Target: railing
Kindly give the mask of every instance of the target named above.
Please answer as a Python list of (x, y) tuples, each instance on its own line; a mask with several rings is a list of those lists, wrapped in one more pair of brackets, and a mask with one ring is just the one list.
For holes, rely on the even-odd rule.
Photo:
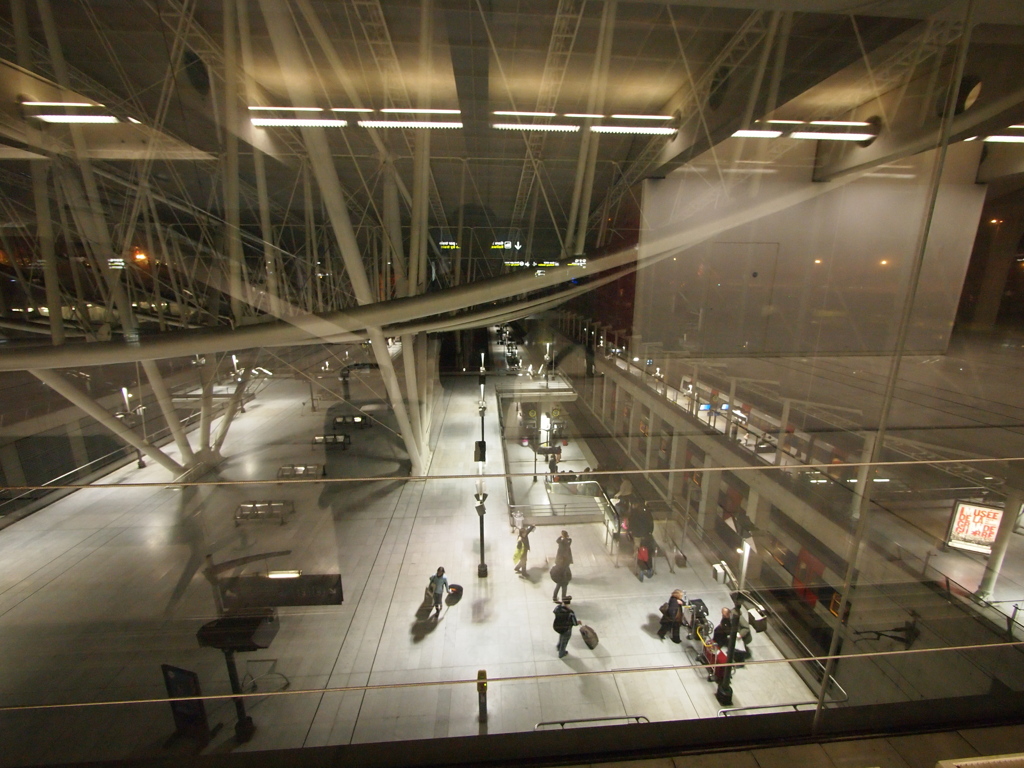
[(717, 717), (726, 717), (737, 714), (746, 713), (762, 710), (791, 709), (798, 712), (800, 707), (808, 707), (817, 708), (817, 700), (806, 701), (774, 704), (758, 705), (754, 705), (739, 707), (731, 707), (718, 710)]
[(623, 715), (621, 716), (613, 716), (546, 721), (539, 722), (534, 727), (534, 731), (539, 730), (543, 727), (557, 725), (564, 729), (567, 724), (574, 724), (604, 722), (620, 720), (625, 720), (637, 724), (641, 722), (649, 723), (650, 721), (645, 715)]

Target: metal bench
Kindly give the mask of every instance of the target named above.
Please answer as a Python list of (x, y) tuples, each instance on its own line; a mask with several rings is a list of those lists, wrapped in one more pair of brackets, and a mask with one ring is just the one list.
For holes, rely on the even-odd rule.
[(355, 426), (361, 428), (369, 428), (372, 422), (369, 417), (362, 415), (344, 415), (335, 417), (333, 423), (335, 428), (346, 426)]
[(322, 470), (322, 464), (291, 464), (280, 467), (277, 474), (277, 479), (288, 479), (308, 477), (316, 477), (320, 475)]
[(312, 440), (313, 445), (340, 445), (343, 450), (347, 450), (352, 441), (350, 435), (346, 433), (334, 433), (336, 434), (315, 435)]
[(278, 520), (281, 526), (285, 524), (287, 516), (294, 513), (294, 503), (290, 501), (248, 501), (240, 504), (234, 514), (234, 520), (235, 526), (239, 526), (243, 521), (264, 521), (274, 519)]

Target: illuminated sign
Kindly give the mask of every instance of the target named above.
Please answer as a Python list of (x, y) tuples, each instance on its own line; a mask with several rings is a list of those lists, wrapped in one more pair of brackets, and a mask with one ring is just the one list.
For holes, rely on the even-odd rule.
[(510, 260), (506, 259), (503, 263), (507, 266), (513, 267), (548, 268), (559, 267), (561, 262), (548, 260), (539, 261), (523, 260)]
[(490, 249), (501, 250), (510, 250), (514, 249), (517, 251), (521, 250), (523, 246), (518, 240), (514, 244), (509, 240), (506, 241), (493, 241)]
[(570, 264), (570, 266), (576, 266), (585, 268), (587, 265), (587, 258), (580, 257), (573, 260)]
[(990, 554), (1004, 512), (1001, 508), (958, 501), (955, 505), (947, 537), (948, 546), (959, 549)]
[(440, 241), (439, 246), (441, 250), (455, 250), (459, 249), (458, 243), (454, 241)]
[(108, 268), (112, 270), (123, 270), (125, 266), (125, 259), (118, 257), (111, 257), (107, 259)]

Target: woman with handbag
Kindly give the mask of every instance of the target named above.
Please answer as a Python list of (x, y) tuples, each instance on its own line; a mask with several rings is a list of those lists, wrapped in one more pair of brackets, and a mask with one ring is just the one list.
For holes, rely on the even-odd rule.
[(681, 590), (677, 589), (671, 593), (669, 600), (660, 607), (662, 615), (660, 622), (661, 626), (658, 632), (658, 637), (663, 640), (666, 634), (670, 632), (672, 641), (676, 643), (681, 642), (679, 633), (683, 618), (682, 603), (683, 594)]

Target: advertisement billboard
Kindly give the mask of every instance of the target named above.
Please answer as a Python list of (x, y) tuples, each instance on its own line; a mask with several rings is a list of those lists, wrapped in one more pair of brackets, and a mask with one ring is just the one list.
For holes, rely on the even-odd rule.
[(1004, 510), (1002, 508), (965, 502), (956, 501), (946, 541), (948, 546), (959, 549), (990, 554)]

